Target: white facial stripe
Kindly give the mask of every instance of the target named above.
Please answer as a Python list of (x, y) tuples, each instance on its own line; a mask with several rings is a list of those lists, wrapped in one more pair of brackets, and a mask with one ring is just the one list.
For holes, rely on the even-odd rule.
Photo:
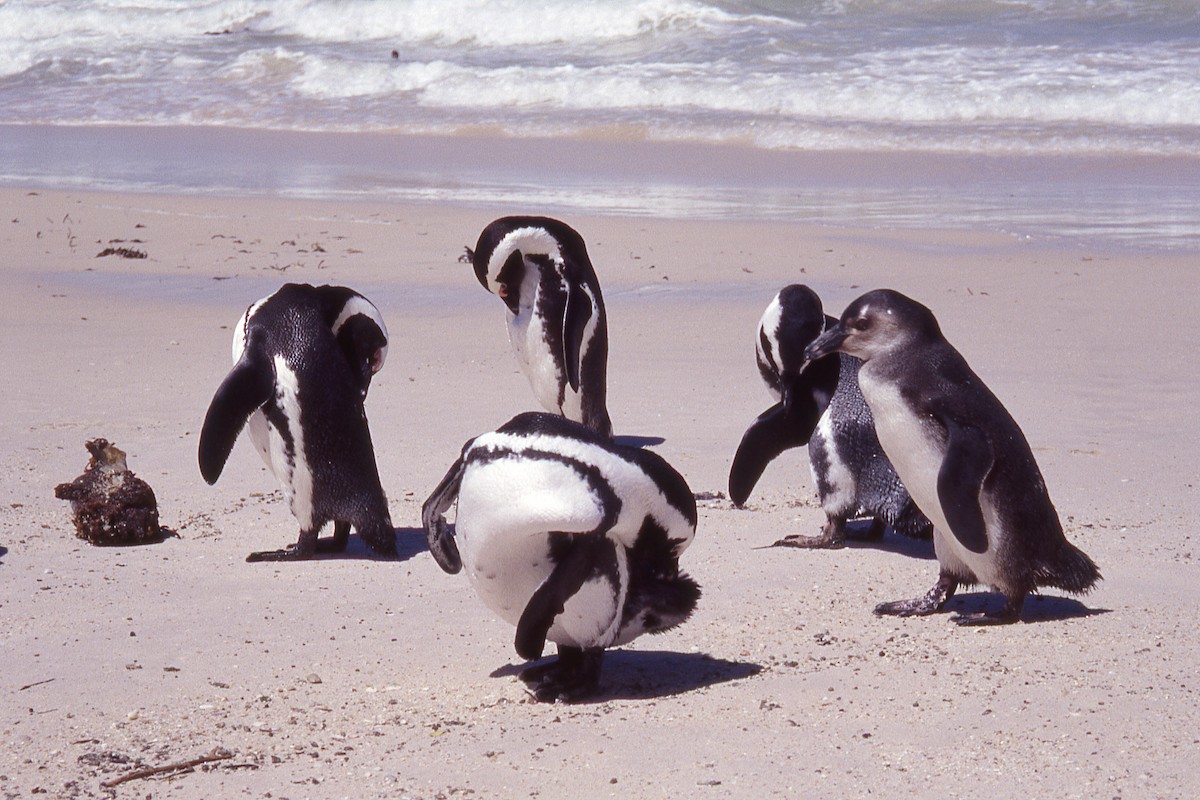
[(499, 272), (514, 251), (519, 251), (524, 255), (544, 255), (561, 264), (562, 259), (559, 242), (543, 228), (535, 227), (517, 228), (508, 233), (497, 245), (488, 261), (487, 272), (487, 279), (494, 287)]
[(380, 349), (377, 363), (373, 365), (373, 372), (376, 373), (381, 370), (387, 356), (389, 338), (387, 328), (382, 316), (377, 307), (363, 297), (355, 295), (348, 300), (332, 326), (332, 331), (335, 337), (350, 318), (357, 315), (366, 316), (376, 324), (384, 336), (384, 343)]
[[(780, 369), (779, 356), (779, 331), (782, 315), (782, 307), (778, 293), (765, 310), (759, 325), (760, 335), (756, 340), (756, 348), (760, 357), (760, 361), (769, 365), (774, 365), (776, 373)], [(763, 334), (767, 338), (773, 351), (768, 359), (762, 348), (762, 342)]]
[(333, 332), (336, 337), (344, 325), (352, 316), (359, 314), (366, 316), (374, 322), (387, 340), (388, 336), (387, 329), (381, 314), (373, 304), (364, 298), (356, 295), (350, 298), (346, 303), (332, 327)]
[(232, 345), (232, 359), (235, 364), (239, 360), (245, 348), (246, 340), (246, 327), (249, 320), (257, 311), (271, 297), (265, 297), (253, 303), (240, 318), (234, 330)]

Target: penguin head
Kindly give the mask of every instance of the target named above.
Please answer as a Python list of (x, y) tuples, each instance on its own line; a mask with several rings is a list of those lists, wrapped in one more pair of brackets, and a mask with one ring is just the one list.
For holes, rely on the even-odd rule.
[(388, 347), (386, 331), (373, 320), (363, 315), (355, 315), (347, 320), (337, 334), (338, 344), (359, 381), (361, 393), (365, 396), (372, 377), (381, 370), (385, 361)]
[(331, 328), (339, 346), (359, 383), (361, 393), (365, 397), (372, 377), (381, 370), (385, 362), (388, 348), (388, 337), (386, 325), (376, 306), (358, 293), (350, 291), (340, 308)]
[(787, 387), (795, 382), (803, 368), (805, 348), (825, 330), (828, 319), (824, 313), (820, 298), (813, 290), (803, 284), (792, 284), (781, 290), (768, 306), (760, 320), (756, 351), (757, 361), (761, 377), (777, 400), (785, 396)]
[(531, 303), (533, 298), (523, 298), (522, 293), (528, 272), (564, 263), (563, 248), (567, 246), (586, 252), (582, 239), (578, 233), (561, 221), (544, 217), (504, 217), (491, 222), (481, 233), (475, 249), (470, 251), (473, 269), (481, 285), (501, 298), (512, 314), (518, 315), (523, 299)]
[(846, 308), (837, 324), (828, 330), (805, 350), (806, 364), (837, 350), (865, 361), (899, 350), (919, 341), (940, 338), (940, 330), (932, 311), (895, 290), (874, 290), (857, 298)]

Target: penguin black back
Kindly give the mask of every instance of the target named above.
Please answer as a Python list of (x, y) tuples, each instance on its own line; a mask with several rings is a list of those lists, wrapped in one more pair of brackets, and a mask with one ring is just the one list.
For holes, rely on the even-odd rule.
[[(201, 472), (209, 484), (216, 481), (242, 428), (249, 422), (252, 441), (282, 486), (301, 528), (300, 540), (289, 549), (252, 554), (251, 561), (309, 557), (319, 549), (344, 550), (350, 526), (375, 550), (387, 556), (395, 552), (394, 532), (379, 478), (363, 403), (372, 374), (383, 362), (387, 337), (377, 310), (363, 296), (342, 287), (314, 287), (304, 284), (287, 284), (274, 294), (252, 305), (239, 323), (234, 336), (235, 364), (213, 397), (202, 428), (198, 453)], [(317, 534), (326, 523), (335, 522), (333, 546), (318, 548)]]

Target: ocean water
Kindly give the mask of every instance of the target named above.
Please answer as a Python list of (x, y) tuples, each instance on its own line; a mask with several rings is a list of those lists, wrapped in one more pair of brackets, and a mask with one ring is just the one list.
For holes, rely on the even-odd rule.
[[(915, 153), (991, 159), (1173, 160), (1169, 178), (1134, 179), (1115, 188), (1119, 201), (1092, 187), (1064, 200), (1080, 209), (1071, 225), (1095, 235), (1166, 247), (1198, 246), (1200, 183), (1193, 161), (1200, 152), (1200, 2), (1172, 0), (718, 0), (189, 0), (0, 0), (0, 126), (54, 126), (74, 129), (191, 127), (350, 134), (467, 135), (727, 145), (774, 153)], [(55, 170), (47, 155), (19, 142), (0, 147), (0, 181), (49, 180)], [(916, 184), (907, 208), (902, 185), (873, 200), (872, 224), (890, 224), (880, 208), (899, 205), (893, 224), (921, 224), (922, 193), (944, 199), (947, 187)], [(732, 183), (695, 196), (701, 214), (746, 213), (746, 187)], [(1071, 234), (1060, 226), (1041, 232), (1035, 205), (1012, 208), (1015, 232)], [(1062, 214), (1064, 183), (1017, 194)], [(676, 181), (668, 207), (647, 199), (642, 213), (675, 213), (687, 205), (688, 181)], [(786, 217), (789, 195), (773, 185), (761, 198), (765, 214)], [(551, 177), (526, 176), (530, 186), (548, 185), (557, 198), (568, 193)], [(407, 196), (411, 176), (395, 175), (390, 195)], [(968, 208), (1012, 185), (981, 186)], [(474, 179), (458, 180), (459, 197), (470, 198)], [(88, 171), (59, 176), (88, 182)], [(714, 200), (729, 189), (732, 205)]]

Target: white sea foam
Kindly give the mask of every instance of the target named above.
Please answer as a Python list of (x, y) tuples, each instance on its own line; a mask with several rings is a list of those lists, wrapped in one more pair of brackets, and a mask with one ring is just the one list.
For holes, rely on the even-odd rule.
[(480, 124), (518, 134), (572, 135), (604, 126), (636, 128), (652, 139), (738, 140), (766, 148), (920, 149), (983, 152), (1083, 152), (1189, 154), (1200, 144), (1200, 8), (1195, 3), (1103, 0), (1083, 4), (1062, 0), (828, 0), (821, 2), (674, 0), (461, 0), (389, 2), (366, 0), (148, 0), (136, 4), (119, 0), (10, 0), (0, 6), (0, 123), (134, 124), (215, 124), (274, 129), (451, 131)]
[[(1200, 3), (1192, 0), (655, 0), (119, 0), (0, 0), (0, 125), (109, 126), (201, 126), (275, 130), (441, 134), (483, 130), (552, 138), (602, 136), (705, 143), (731, 142), (769, 150), (920, 151), (1008, 156), (1177, 156), (1191, 164), (1200, 150)], [(825, 214), (829, 193), (810, 198), (776, 185), (749, 196), (740, 186), (695, 186), (690, 175), (618, 189), (586, 178), (505, 174), (456, 176), (455, 197), (490, 203), (566, 204), (627, 213), (813, 215)], [(134, 161), (118, 150), (103, 154), (110, 170), (76, 153), (86, 134), (65, 149), (0, 144), (0, 181), (35, 180), (63, 185), (162, 189), (203, 180), (243, 192), (258, 170), (250, 160), (225, 173), (168, 174), (172, 167)], [(1123, 195), (1106, 189), (1101, 229), (1119, 232), (1118, 216), (1164, 240), (1200, 233), (1196, 183), (1184, 175)], [(388, 174), (374, 191), (410, 199), (444, 196), (444, 176)], [(898, 220), (922, 202), (919, 187), (905, 187), (902, 197), (878, 193), (854, 214)], [(333, 195), (342, 190), (325, 167), (296, 171), (279, 191)], [(996, 216), (994, 185), (956, 203), (959, 217), (990, 220)], [(1044, 202), (1036, 213), (1083, 207), (1095, 192)], [(944, 186), (928, 196), (932, 206), (944, 205)], [(371, 180), (355, 172), (355, 192)]]

